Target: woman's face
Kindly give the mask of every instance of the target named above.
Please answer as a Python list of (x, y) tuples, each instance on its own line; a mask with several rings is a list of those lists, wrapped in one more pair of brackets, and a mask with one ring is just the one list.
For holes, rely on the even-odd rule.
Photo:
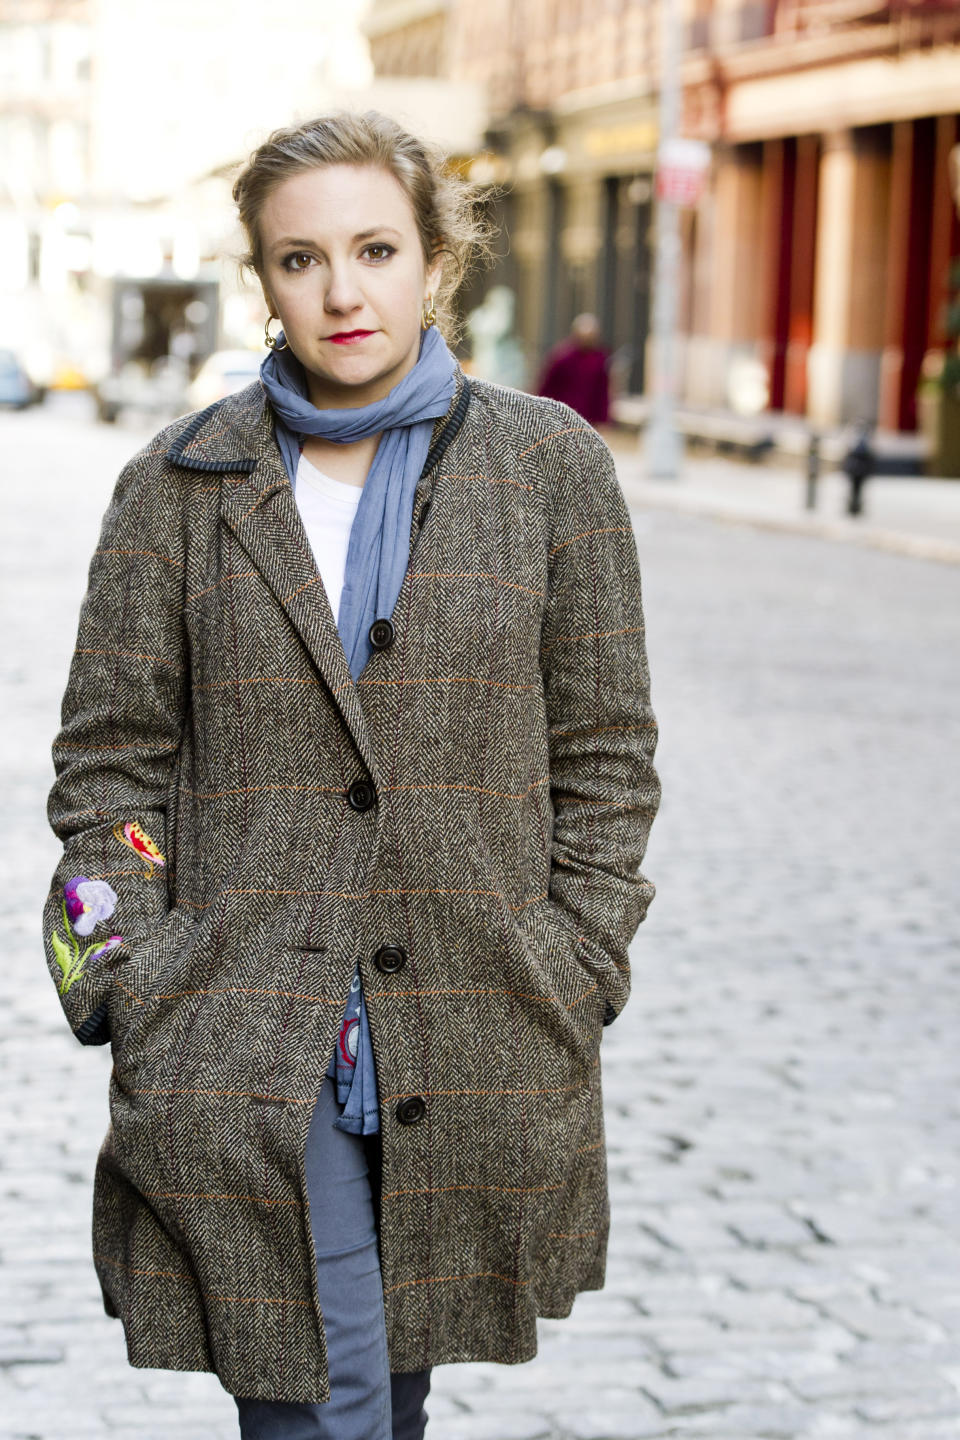
[(383, 397), (415, 366), (419, 351), (422, 306), (440, 282), (441, 260), (427, 268), (410, 201), (393, 175), (380, 167), (339, 164), (319, 167), (287, 178), (269, 194), (259, 219), (263, 271), (260, 278), (270, 313), (279, 318), (287, 341), (306, 372), (311, 402), (319, 408), (363, 406)]

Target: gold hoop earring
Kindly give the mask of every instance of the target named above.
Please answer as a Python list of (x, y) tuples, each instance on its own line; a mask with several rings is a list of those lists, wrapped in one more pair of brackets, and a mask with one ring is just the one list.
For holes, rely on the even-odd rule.
[(437, 323), (437, 316), (433, 296), (428, 296), (422, 308), (422, 325), (424, 329), (428, 329)]
[(278, 344), (276, 338), (269, 333), (269, 324), (274, 317), (268, 315), (264, 328), (265, 338), (265, 343), (267, 347), (278, 352), (288, 348), (288, 343), (285, 336), (282, 344)]

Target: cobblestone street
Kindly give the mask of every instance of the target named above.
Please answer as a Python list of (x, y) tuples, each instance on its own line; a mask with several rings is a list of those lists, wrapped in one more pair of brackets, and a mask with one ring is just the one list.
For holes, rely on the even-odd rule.
[[(570, 1320), (543, 1322), (540, 1356), (524, 1367), (452, 1366), (435, 1370), (428, 1440), (755, 1440), (958, 1440), (960, 1424), (960, 891), (957, 881), (960, 570), (949, 564), (659, 509), (635, 509), (664, 794), (644, 868), (659, 891), (633, 946), (634, 998), (602, 1042), (614, 1221), (606, 1291), (579, 1297)], [(60, 848), (45, 825), (50, 756), (89, 558), (116, 473), (145, 436), (134, 429), (93, 427), (80, 407), (0, 416), (6, 460), (2, 526), (4, 882), (1, 897), (9, 987), (0, 1051), (4, 1099), (0, 1156), (0, 1437), (4, 1440), (236, 1440), (235, 1406), (215, 1377), (128, 1368), (120, 1324), (105, 1317), (90, 1252), (91, 1176), (107, 1120), (108, 1049), (81, 1048), (68, 1031), (39, 947), (40, 910)]]

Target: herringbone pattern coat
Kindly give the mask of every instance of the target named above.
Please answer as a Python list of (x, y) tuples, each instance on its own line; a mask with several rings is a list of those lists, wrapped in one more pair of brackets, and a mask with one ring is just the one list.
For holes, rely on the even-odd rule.
[[(577, 1291), (603, 1285), (608, 1213), (599, 1059), (602, 1025), (628, 998), (627, 946), (654, 893), (639, 867), (659, 798), (635, 541), (608, 448), (569, 408), (553, 403), (463, 377), (418, 485), (408, 570), (393, 616), (395, 638), (353, 682), (257, 385), (167, 429), (122, 471), (92, 564), (58, 737), (49, 818), (66, 845), (44, 918), (49, 965), (78, 1038), (113, 1044), (109, 1128), (96, 1164), (94, 1259), (108, 1312), (121, 1316), (133, 1365), (214, 1370), (233, 1394), (318, 1402), (329, 1394), (304, 1173), (306, 1131), (357, 961), (362, 970), (382, 1102), (382, 1264), (391, 1364), (398, 1371), (472, 1358), (517, 1363), (536, 1353), (535, 1317), (567, 1315)], [(63, 986), (64, 884), (78, 876), (107, 882), (119, 899), (91, 937), (124, 936)], [(403, 969), (382, 974), (373, 957), (387, 943), (405, 950)], [(397, 1109), (412, 1096), (424, 1101), (421, 1119), (401, 1124)]]

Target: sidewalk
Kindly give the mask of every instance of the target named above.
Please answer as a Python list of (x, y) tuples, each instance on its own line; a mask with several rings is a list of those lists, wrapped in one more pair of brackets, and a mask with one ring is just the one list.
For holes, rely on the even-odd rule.
[(646, 474), (641, 441), (623, 432), (607, 433), (625, 495), (632, 506), (672, 510), (742, 524), (809, 535), (819, 538), (880, 549), (949, 564), (960, 564), (960, 480), (878, 477), (867, 481), (863, 491), (863, 514), (850, 518), (845, 512), (849, 485), (844, 475), (825, 467), (818, 484), (816, 510), (805, 510), (806, 477), (802, 462), (754, 463), (687, 453), (679, 480), (650, 480)]

